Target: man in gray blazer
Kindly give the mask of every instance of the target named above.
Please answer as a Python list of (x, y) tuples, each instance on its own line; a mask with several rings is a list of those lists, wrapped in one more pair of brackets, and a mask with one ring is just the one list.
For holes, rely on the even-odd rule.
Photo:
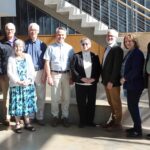
[(122, 112), (122, 108), (120, 96), (120, 76), (121, 66), (123, 59), (123, 50), (117, 45), (116, 40), (118, 36), (118, 34), (115, 30), (111, 29), (110, 29), (107, 34), (106, 38), (107, 44), (103, 58), (102, 69), (102, 83), (104, 86), (106, 94), (111, 110), (111, 115), (109, 121), (105, 124), (101, 126), (104, 128), (120, 128), (121, 126)]

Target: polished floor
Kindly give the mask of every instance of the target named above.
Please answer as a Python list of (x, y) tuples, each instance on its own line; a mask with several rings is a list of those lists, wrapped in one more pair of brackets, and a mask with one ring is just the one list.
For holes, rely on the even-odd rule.
[(0, 150), (114, 150), (112, 149), (119, 150), (149, 150), (150, 148), (150, 141), (145, 138), (146, 131), (144, 131), (144, 133), (143, 138), (139, 139), (130, 139), (126, 138), (124, 131), (106, 131), (100, 127), (93, 128), (93, 127), (78, 128), (76, 125), (72, 125), (68, 128), (64, 128), (63, 126), (59, 125), (58, 127), (54, 128), (52, 128), (47, 122), (46, 126), (42, 127), (38, 125), (35, 125), (37, 131), (33, 132), (28, 132), (30, 131), (23, 130), (23, 133), (19, 134), (14, 133), (12, 129), (13, 125), (12, 124), (12, 128), (7, 128), (2, 125), (0, 125)]

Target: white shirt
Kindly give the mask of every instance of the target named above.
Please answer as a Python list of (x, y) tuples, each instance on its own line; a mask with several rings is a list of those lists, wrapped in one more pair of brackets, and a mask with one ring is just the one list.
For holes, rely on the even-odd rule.
[(92, 65), (91, 60), (91, 56), (89, 51), (87, 51), (83, 52), (85, 51), (82, 52), (83, 58), (83, 62), (85, 73), (87, 78), (90, 78), (91, 76)]
[(102, 66), (104, 66), (105, 60), (107, 56), (111, 49), (116, 43), (111, 43), (113, 44), (108, 45), (105, 51), (103, 58)]

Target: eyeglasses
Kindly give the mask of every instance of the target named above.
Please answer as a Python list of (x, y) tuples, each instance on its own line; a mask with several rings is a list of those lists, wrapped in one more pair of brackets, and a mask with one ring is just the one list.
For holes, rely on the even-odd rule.
[(82, 46), (87, 45), (89, 44), (87, 43), (82, 43)]
[(8, 31), (14, 31), (16, 29), (5, 29)]

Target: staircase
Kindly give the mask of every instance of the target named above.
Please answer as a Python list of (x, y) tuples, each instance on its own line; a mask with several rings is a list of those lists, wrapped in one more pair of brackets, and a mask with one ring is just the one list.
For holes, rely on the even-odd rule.
[(107, 32), (108, 28), (109, 27), (105, 24), (95, 19), (86, 13), (82, 11), (78, 8), (64, 0), (38, 0), (38, 2), (35, 0), (27, 0), (30, 2), (48, 13), (74, 29), (90, 38), (91, 39), (99, 43), (103, 46), (105, 46), (105, 36)]
[[(127, 4), (120, 0), (109, 0), (107, 1), (103, 0), (99, 0), (99, 2), (92, 0), (87, 1), (85, 0), (32, 0), (28, 0), (29, 2), (38, 7), (52, 16), (76, 30), (81, 33), (85, 35), (96, 42), (104, 46), (106, 45), (105, 40), (105, 36), (107, 32), (108, 28), (113, 28), (117, 30), (119, 32), (141, 32), (150, 31), (150, 19), (149, 15), (150, 11), (149, 9), (143, 6), (139, 5), (133, 1)], [(129, 14), (129, 17), (127, 21), (126, 15)], [(134, 5), (134, 9), (133, 7), (132, 5)], [(147, 13), (142, 13), (145, 12)]]

